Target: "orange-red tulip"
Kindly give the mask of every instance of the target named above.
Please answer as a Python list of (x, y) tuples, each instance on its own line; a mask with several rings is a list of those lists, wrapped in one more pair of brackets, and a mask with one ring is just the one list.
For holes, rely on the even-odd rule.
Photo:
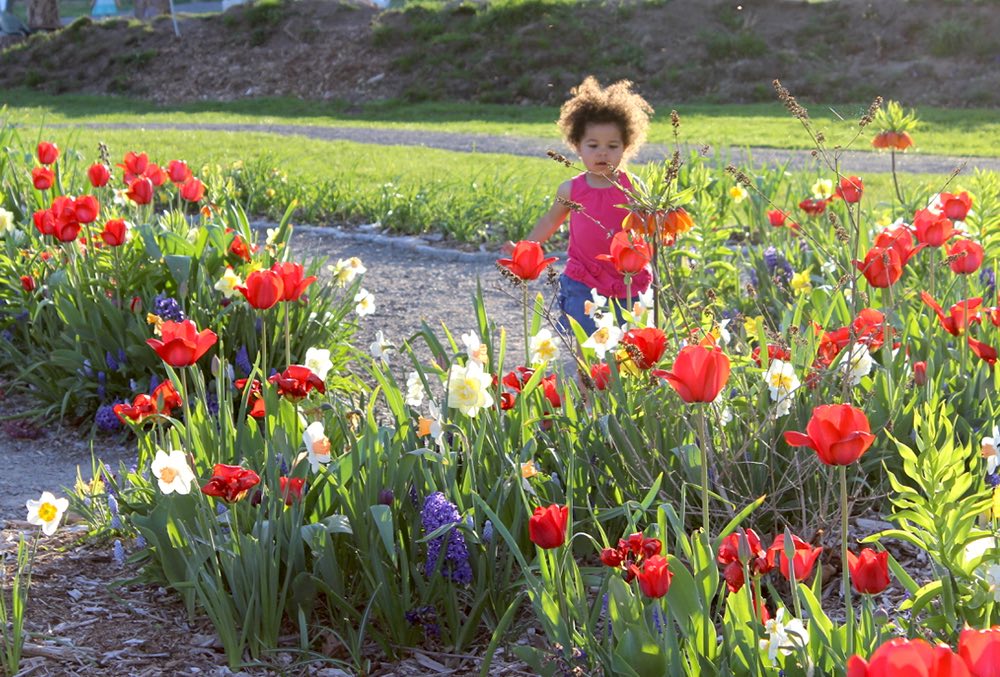
[(665, 372), (664, 376), (670, 384), (686, 403), (714, 401), (728, 380), (730, 372), (730, 361), (718, 346), (688, 345), (679, 352), (671, 371)]
[(596, 256), (597, 260), (610, 261), (621, 274), (635, 274), (644, 270), (651, 260), (651, 248), (640, 236), (631, 234), (625, 231), (619, 231), (612, 239), (610, 246), (610, 253)]
[(964, 660), (972, 677), (1000, 677), (1000, 625), (987, 630), (964, 629), (960, 634), (958, 646), (958, 655)]
[(883, 644), (873, 653), (867, 662), (857, 654), (848, 659), (846, 677), (887, 677), (891, 675), (905, 675), (909, 677), (970, 677), (970, 673), (964, 661), (947, 646), (942, 645), (932, 646), (923, 639), (892, 639)]
[(282, 301), (298, 301), (307, 288), (317, 279), (316, 276), (304, 277), (304, 268), (302, 264), (291, 262), (286, 262), (282, 263), (275, 263), (271, 269), (281, 277), (283, 285)]
[(50, 165), (56, 162), (59, 155), (59, 150), (57, 146), (51, 142), (41, 141), (37, 146), (37, 156), (40, 164), (45, 165)]
[(888, 551), (877, 552), (869, 548), (864, 548), (858, 556), (848, 550), (847, 556), (851, 582), (855, 590), (861, 594), (878, 594), (885, 590), (890, 584), (888, 569)]
[(541, 245), (537, 242), (529, 241), (520, 241), (515, 246), (510, 258), (498, 259), (497, 264), (510, 270), (515, 276), (524, 281), (537, 279), (541, 272), (557, 259), (557, 257), (545, 258)]
[(242, 293), (252, 307), (262, 310), (269, 309), (282, 299), (284, 288), (282, 277), (272, 270), (256, 270), (247, 277), (245, 286), (237, 286), (236, 289)]
[(914, 227), (917, 241), (933, 247), (939, 247), (949, 240), (955, 233), (952, 222), (943, 214), (925, 209), (916, 211), (914, 217)]
[(957, 274), (970, 274), (976, 272), (982, 264), (984, 257), (984, 249), (980, 244), (971, 240), (961, 239), (947, 249), (950, 260), (949, 265), (952, 271)]
[(110, 171), (103, 163), (95, 163), (89, 167), (87, 172), (89, 181), (93, 187), (98, 188), (107, 185), (110, 179)]
[(568, 507), (554, 504), (544, 508), (536, 507), (533, 514), (529, 519), (529, 537), (532, 542), (544, 549), (551, 549), (561, 546), (565, 541), (568, 516)]
[(217, 335), (208, 328), (199, 332), (193, 321), (187, 319), (182, 322), (164, 321), (161, 327), (161, 339), (152, 338), (146, 341), (166, 363), (174, 367), (181, 367), (190, 366), (197, 362), (217, 340)]
[(806, 427), (806, 433), (786, 430), (784, 437), (786, 443), (792, 446), (805, 446), (815, 450), (820, 461), (828, 465), (848, 465), (855, 462), (874, 443), (875, 437), (870, 431), (870, 425), (864, 412), (857, 408), (847, 404), (821, 405), (814, 408), (811, 418)]

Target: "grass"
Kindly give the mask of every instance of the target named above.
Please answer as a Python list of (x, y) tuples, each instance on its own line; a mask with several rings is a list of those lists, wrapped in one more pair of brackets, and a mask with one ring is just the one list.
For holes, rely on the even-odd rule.
[[(163, 106), (128, 98), (71, 94), (55, 97), (21, 89), (8, 91), (5, 98), (11, 120), (27, 124), (89, 122), (112, 123), (172, 122), (243, 123), (405, 128), (555, 139), (558, 135), (554, 122), (559, 112), (555, 107), (428, 102), (424, 103), (385, 102), (354, 106), (339, 102), (327, 103), (275, 98), (225, 102), (201, 102)], [(659, 103), (649, 141), (663, 143), (671, 141), (671, 130), (667, 121), (670, 108), (676, 108), (682, 117), (681, 140), (694, 144), (750, 146), (792, 149), (810, 149), (809, 139), (779, 104), (744, 104), (732, 105)], [(992, 109), (951, 109), (924, 107), (917, 111), (922, 123), (915, 135), (919, 153), (996, 157), (1000, 145), (1000, 116)], [(856, 130), (856, 120), (866, 105), (822, 105), (803, 102), (809, 109), (816, 128), (825, 131), (829, 144), (846, 143)], [(868, 150), (867, 133), (854, 146), (860, 150)]]
[[(320, 141), (258, 133), (176, 132), (132, 130), (55, 129), (44, 134), (45, 138), (56, 142), (71, 157), (75, 149), (87, 164), (96, 157), (98, 142), (106, 143), (114, 163), (130, 150), (146, 151), (153, 161), (165, 164), (172, 159), (186, 159), (198, 175), (205, 176), (203, 165), (216, 163), (227, 169), (235, 163), (242, 163), (240, 184), (246, 192), (245, 198), (256, 212), (278, 215), (293, 198), (299, 201), (296, 223), (310, 223), (379, 221), (392, 230), (403, 233), (441, 232), (458, 241), (499, 243), (507, 239), (519, 239), (550, 204), (557, 185), (577, 172), (548, 160), (499, 155), (466, 154), (426, 148), (376, 146), (340, 141)], [(867, 194), (889, 197), (892, 188), (889, 174), (865, 175)], [(903, 175), (904, 189), (940, 185), (945, 177), (934, 175)], [(28, 148), (39, 138), (37, 128), (21, 130), (21, 140)], [(782, 206), (794, 211), (794, 203)]]

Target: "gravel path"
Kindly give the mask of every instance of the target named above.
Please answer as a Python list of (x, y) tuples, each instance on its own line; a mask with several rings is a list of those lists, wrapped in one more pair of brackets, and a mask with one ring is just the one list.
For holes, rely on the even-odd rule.
[[(134, 129), (268, 133), (280, 135), (295, 135), (313, 139), (350, 141), (368, 144), (422, 146), (454, 151), (544, 157), (547, 149), (566, 152), (561, 143), (536, 138), (380, 128), (219, 123), (87, 123), (80, 125), (50, 125), (54, 127), (69, 126), (96, 129)], [(722, 149), (709, 149), (708, 155), (735, 164), (749, 163), (755, 166), (788, 164), (790, 169), (810, 169), (820, 161), (808, 151), (784, 150), (758, 147), (748, 149), (731, 147)], [(965, 171), (969, 173), (976, 169), (1000, 171), (1000, 158), (945, 156), (900, 153), (897, 157), (897, 171), (911, 173), (948, 173), (967, 162)], [(840, 164), (847, 171), (858, 174), (889, 172), (888, 155), (863, 151), (843, 151)], [(673, 148), (659, 144), (647, 144), (638, 155), (638, 162), (660, 161), (672, 153)]]

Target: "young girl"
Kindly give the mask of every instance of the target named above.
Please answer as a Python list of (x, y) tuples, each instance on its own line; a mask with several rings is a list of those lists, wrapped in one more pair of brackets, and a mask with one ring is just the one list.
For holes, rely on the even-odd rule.
[[(562, 106), (558, 124), (565, 141), (579, 156), (587, 171), (559, 186), (554, 203), (524, 239), (529, 241), (546, 242), (570, 215), (568, 258), (560, 281), (559, 304), (564, 315), (560, 325), (569, 328), (567, 317), (573, 317), (589, 335), (596, 330), (595, 321), (585, 312), (585, 302), (593, 300), (592, 290), (621, 307), (632, 307), (635, 297), (626, 303), (626, 283), (612, 262), (597, 259), (597, 255), (608, 254), (612, 237), (620, 230), (628, 211), (618, 206), (627, 202), (627, 197), (621, 188), (630, 189), (631, 183), (623, 168), (627, 160), (634, 156), (644, 141), (653, 109), (641, 96), (632, 91), (632, 83), (624, 79), (603, 89), (593, 77), (587, 77), (581, 85), (571, 91), (572, 97)], [(631, 291), (635, 295), (646, 291), (652, 277), (648, 269), (632, 276)], [(582, 210), (570, 210), (569, 202), (581, 204)]]

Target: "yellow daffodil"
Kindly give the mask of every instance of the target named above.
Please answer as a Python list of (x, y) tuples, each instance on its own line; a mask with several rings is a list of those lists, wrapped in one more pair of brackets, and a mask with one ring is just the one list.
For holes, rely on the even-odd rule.
[(531, 338), (530, 343), (531, 360), (533, 364), (538, 364), (551, 361), (558, 357), (559, 353), (559, 348), (556, 341), (548, 329), (541, 329), (536, 335)]
[(737, 185), (730, 187), (728, 191), (730, 199), (737, 205), (747, 199), (748, 195), (748, 191), (741, 185)]
[(239, 293), (236, 287), (243, 285), (243, 281), (233, 270), (231, 266), (227, 266), (225, 271), (220, 279), (214, 284), (214, 289), (222, 293), (225, 298), (231, 299)]
[(830, 179), (818, 179), (811, 187), (812, 196), (814, 199), (821, 200), (829, 199), (834, 193), (834, 182)]
[(751, 317), (749, 316), (744, 318), (744, 331), (748, 337), (755, 337), (757, 332), (756, 328), (758, 321), (763, 325), (763, 316), (761, 315)]
[(798, 295), (809, 293), (812, 289), (810, 278), (810, 273), (809, 268), (793, 275), (790, 282), (790, 285), (793, 291)]

